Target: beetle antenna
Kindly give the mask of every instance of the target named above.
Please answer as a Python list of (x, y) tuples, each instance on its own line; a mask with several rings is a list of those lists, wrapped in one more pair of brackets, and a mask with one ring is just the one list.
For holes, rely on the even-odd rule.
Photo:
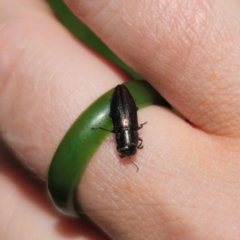
[(137, 169), (136, 173), (137, 172), (139, 171), (139, 168), (131, 159), (129, 155), (129, 158), (133, 165), (135, 165), (135, 166)]

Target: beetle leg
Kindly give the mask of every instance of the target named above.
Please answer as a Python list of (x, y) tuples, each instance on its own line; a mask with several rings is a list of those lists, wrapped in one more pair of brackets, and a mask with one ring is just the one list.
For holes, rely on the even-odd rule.
[(100, 129), (108, 132), (115, 133), (114, 130), (110, 130), (100, 127), (92, 127), (91, 129), (93, 130)]
[(142, 146), (143, 140), (140, 138), (138, 138), (138, 141), (140, 141), (140, 143), (137, 147), (138, 149), (142, 149), (144, 147)]
[[(136, 106), (136, 110), (137, 112), (139, 108)], [(136, 103), (136, 100), (135, 101)]]
[(146, 122), (145, 122), (141, 124), (140, 125), (138, 128), (138, 130), (142, 128), (143, 126), (144, 125), (148, 123)]

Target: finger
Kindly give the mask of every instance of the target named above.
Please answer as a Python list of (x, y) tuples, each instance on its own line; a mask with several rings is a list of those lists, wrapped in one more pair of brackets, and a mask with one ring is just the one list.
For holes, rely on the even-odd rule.
[(55, 151), (64, 134), (78, 115), (100, 95), (108, 90), (125, 78), (123, 74), (98, 55), (79, 42), (57, 21), (44, 1), (29, 0), (16, 2), (12, 1), (1, 1), (1, 5), (4, 11), (0, 19), (0, 74), (1, 78), (0, 89), (0, 128), (1, 136), (25, 165), (41, 178), (46, 179), (48, 168)]
[(222, 135), (235, 136), (240, 135), (240, 111), (239, 104), (240, 96), (239, 92), (240, 86), (239, 76), (240, 70), (240, 52), (239, 48), (240, 38), (238, 27), (240, 21), (239, 12), (239, 5), (234, 0), (227, 3), (220, 1), (177, 1), (167, 1), (163, 0), (153, 1), (120, 1), (99, 0), (95, 1), (79, 0), (66, 0), (71, 9), (84, 21), (125, 61), (159, 90), (167, 100), (183, 114), (190, 121), (203, 130)]
[(105, 141), (85, 171), (79, 189), (79, 200), (83, 210), (91, 218), (114, 239), (171, 239), (198, 240), (203, 239), (207, 240), (216, 239), (237, 239), (239, 234), (239, 228), (232, 228), (240, 219), (240, 208), (238, 203), (240, 198), (239, 159), (239, 141), (213, 136), (194, 129), (183, 121), (173, 117), (171, 113), (166, 110), (160, 110), (156, 107), (150, 107), (139, 111), (140, 122), (149, 121), (140, 132), (140, 136), (143, 140), (145, 146), (131, 159), (139, 168), (138, 172), (128, 158), (120, 159), (116, 150), (114, 136)]

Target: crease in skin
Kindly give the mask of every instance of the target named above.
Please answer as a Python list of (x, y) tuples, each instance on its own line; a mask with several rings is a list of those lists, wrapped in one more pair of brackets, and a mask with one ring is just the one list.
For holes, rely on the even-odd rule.
[[(25, 48), (26, 50), (26, 45), (22, 46), (17, 45), (17, 44), (14, 39), (18, 39), (16, 26), (14, 22), (8, 22), (4, 24), (3, 24), (0, 31), (0, 40), (1, 38), (0, 45), (1, 50), (0, 57), (0, 65), (1, 63), (0, 73), (2, 77), (0, 83), (0, 92), (2, 96), (5, 90), (6, 92), (6, 89), (13, 81), (16, 82), (16, 77), (15, 72), (20, 62), (21, 57), (24, 53)], [(11, 46), (18, 46), (14, 48), (14, 55), (13, 52), (13, 47)], [(13, 80), (10, 79), (13, 78)]]

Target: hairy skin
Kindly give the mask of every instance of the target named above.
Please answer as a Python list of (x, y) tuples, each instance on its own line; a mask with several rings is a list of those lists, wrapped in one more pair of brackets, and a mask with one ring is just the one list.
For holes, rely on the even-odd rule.
[(138, 173), (127, 159), (118, 160), (114, 136), (110, 136), (102, 145), (91, 161), (86, 170), (79, 188), (79, 198), (83, 209), (90, 218), (102, 231), (91, 223), (65, 217), (56, 212), (46, 193), (45, 185), (36, 178), (46, 181), (48, 169), (54, 153), (64, 134), (78, 115), (98, 97), (109, 89), (129, 78), (117, 68), (77, 40), (58, 22), (53, 13), (44, 1), (36, 0), (0, 0), (0, 136), (1, 140), (0, 147), (0, 240), (39, 239), (107, 239), (105, 232), (113, 239), (130, 240), (136, 239), (185, 240), (236, 240), (240, 238), (240, 105), (240, 13), (240, 6), (237, 1), (188, 0), (154, 0), (150, 1), (116, 0), (71, 0), (65, 1), (78, 17), (91, 27), (115, 53), (147, 80), (176, 108), (188, 119), (191, 124), (184, 121), (174, 114), (161, 107), (150, 107), (139, 111), (139, 122), (150, 122), (139, 134), (144, 138), (144, 149), (138, 152), (135, 159), (140, 169)]

